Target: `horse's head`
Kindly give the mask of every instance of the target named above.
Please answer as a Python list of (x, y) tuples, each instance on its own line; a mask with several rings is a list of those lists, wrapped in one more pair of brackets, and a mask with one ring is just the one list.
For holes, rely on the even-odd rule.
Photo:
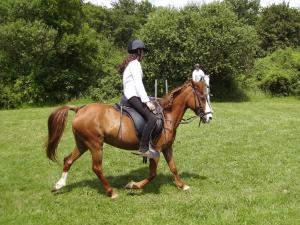
[(204, 80), (198, 81), (200, 82), (195, 82), (191, 80), (191, 92), (188, 96), (187, 103), (187, 107), (191, 109), (195, 112), (195, 114), (199, 116), (204, 123), (209, 123), (212, 118), (212, 111), (209, 99), (209, 90), (208, 86)]
[(173, 109), (178, 107), (184, 109), (189, 108), (193, 110), (197, 116), (199, 116), (203, 123), (209, 123), (212, 118), (212, 111), (209, 98), (209, 87), (204, 80), (198, 81), (200, 82), (196, 82), (189, 80), (179, 87), (170, 92), (170, 93), (160, 100), (160, 104), (165, 112), (172, 111)]

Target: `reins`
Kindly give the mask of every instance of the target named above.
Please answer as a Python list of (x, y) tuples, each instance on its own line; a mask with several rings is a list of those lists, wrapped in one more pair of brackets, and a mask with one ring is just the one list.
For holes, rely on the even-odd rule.
[[(174, 126), (181, 124), (188, 124), (192, 122), (196, 119), (199, 118), (199, 125), (197, 126), (200, 126), (203, 118), (208, 114), (212, 113), (210, 112), (204, 112), (203, 106), (202, 106), (200, 98), (205, 98), (206, 102), (208, 102), (207, 99), (208, 98), (204, 95), (199, 96), (200, 94), (198, 96), (198, 92), (194, 86), (194, 84), (192, 81), (192, 89), (194, 96), (195, 109), (194, 111), (196, 115), (194, 116), (192, 116), (186, 119), (184, 118), (182, 118), (182, 120), (178, 122), (172, 121), (174, 120), (169, 120), (165, 119), (164, 121), (166, 121), (170, 122), (174, 124)], [(196, 107), (197, 103), (198, 101), (199, 107), (199, 108)], [(165, 127), (164, 129), (166, 129)]]
[[(166, 130), (172, 131), (174, 128), (180, 124), (189, 124), (191, 123), (198, 118), (199, 118), (199, 123), (198, 127), (200, 127), (202, 121), (206, 115), (211, 113), (213, 112), (204, 112), (204, 108), (202, 103), (201, 105), (201, 99), (204, 98), (207, 103), (210, 104), (207, 100), (207, 95), (201, 95), (195, 86), (193, 82), (190, 83), (193, 85), (191, 85), (194, 98), (195, 109), (193, 110), (196, 115), (192, 116), (188, 118), (183, 118), (179, 121), (170, 120), (165, 118), (164, 108), (161, 105), (157, 100), (155, 100), (157, 103), (157, 107), (159, 107), (164, 123), (169, 122), (173, 124), (173, 128), (169, 128), (164, 125), (163, 127), (163, 131), (165, 135), (165, 139), (166, 137)], [(119, 127), (117, 136), (122, 139), (122, 119), (123, 110), (121, 105), (120, 120), (120, 127)]]

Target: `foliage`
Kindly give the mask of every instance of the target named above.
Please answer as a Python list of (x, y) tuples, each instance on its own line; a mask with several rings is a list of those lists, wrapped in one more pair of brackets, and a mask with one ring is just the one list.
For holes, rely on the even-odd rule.
[(269, 52), (275, 51), (277, 49), (287, 47), (296, 47), (300, 45), (300, 9), (290, 8), (288, 4), (284, 2), (277, 5), (274, 4), (270, 6), (263, 9), (259, 20), (257, 26), (257, 31), (261, 39), (261, 48), (266, 51)]
[(155, 10), (151, 3), (147, 0), (139, 2), (135, 0), (120, 0), (118, 1), (112, 2), (112, 8), (108, 9), (100, 6), (96, 6), (89, 4), (84, 5), (83, 10), (84, 8), (85, 19), (90, 26), (103, 35), (114, 42), (117, 47), (123, 48), (127, 45), (130, 40), (134, 38), (135, 33), (139, 30), (141, 26), (147, 22), (148, 14)]
[(13, 22), (9, 22), (1, 26), (0, 27), (0, 53), (1, 59), (0, 63), (1, 69), (1, 80), (8, 81), (13, 81), (20, 76), (24, 76), (29, 75), (31, 71), (36, 71), (42, 68), (46, 60), (53, 55), (54, 51), (55, 38), (57, 34), (56, 30), (50, 28), (40, 21), (29, 22), (19, 19)]
[(0, 103), (1, 107), (16, 107), (23, 103), (40, 103), (46, 101), (43, 98), (43, 86), (35, 79), (38, 79), (38, 75), (44, 76), (45, 65), (50, 57), (52, 57), (54, 53), (54, 48), (55, 38), (57, 34), (56, 30), (50, 28), (40, 21), (29, 22), (19, 19), (14, 22), (9, 22), (0, 26), (0, 80), (4, 86), (0, 87), (4, 90), (10, 89), (10, 91), (5, 91), (5, 95), (1, 98)]
[(83, 12), (85, 16), (84, 18), (86, 23), (88, 23), (90, 27), (97, 31), (100, 34), (108, 39), (113, 39), (112, 33), (113, 31), (113, 27), (115, 27), (117, 22), (113, 16), (110, 9), (104, 8), (106, 7), (97, 6), (90, 4), (85, 4), (83, 7)]
[(0, 24), (4, 23), (8, 20), (9, 14), (9, 1), (0, 1)]
[(14, 93), (13, 88), (12, 86), (5, 85), (2, 83), (0, 83), (0, 108), (6, 108), (6, 109), (18, 107), (22, 102), (20, 101), (20, 97), (16, 94)]
[[(101, 68), (101, 63), (104, 59), (104, 56), (99, 54), (100, 43), (96, 31), (91, 30), (86, 24), (78, 35), (70, 34), (64, 34), (58, 46), (55, 58), (52, 58), (48, 66), (48, 73), (43, 78), (42, 82), (47, 87), (49, 92), (56, 95), (56, 92), (63, 93), (67, 95), (66, 97), (69, 98), (73, 96), (78, 96), (80, 92), (86, 90), (94, 81)], [(59, 102), (67, 98), (57, 95)]]
[(140, 37), (146, 42), (150, 51), (147, 56), (145, 68), (148, 84), (153, 84), (153, 79), (168, 79), (175, 85), (182, 82), (191, 76), (194, 63), (200, 63), (205, 73), (211, 74), (212, 90), (218, 97), (222, 96), (229, 85), (234, 86), (234, 79), (237, 74), (250, 68), (253, 64), (258, 45), (258, 40), (254, 28), (241, 23), (237, 19), (235, 15), (228, 6), (222, 3), (213, 3), (200, 7), (188, 7), (182, 10), (171, 9), (165, 8), (159, 9), (148, 19), (148, 23), (141, 29)]
[(36, 0), (30, 1), (18, 0), (14, 2), (12, 13), (14, 18), (20, 18), (25, 19), (29, 21), (33, 21), (40, 20), (52, 28), (58, 31), (60, 37), (65, 33), (79, 33), (82, 25), (82, 19), (83, 15), (82, 8), (82, 4), (80, 0)]
[(258, 18), (260, 7), (260, 0), (224, 0), (225, 3), (230, 5), (237, 16), (239, 20), (249, 25), (255, 25), (259, 17)]
[(252, 72), (253, 75), (249, 77), (248, 83), (250, 83), (257, 86), (266, 92), (270, 93), (273, 95), (279, 95), (283, 96), (294, 95), (300, 96), (300, 49), (294, 49), (288, 48), (283, 50), (278, 50), (273, 53), (265, 58), (259, 59), (256, 62)]
[(124, 55), (123, 51), (116, 49), (110, 42), (106, 41), (102, 43), (100, 54), (107, 57), (103, 60), (102, 67), (102, 73), (98, 74), (99, 75), (94, 82), (85, 93), (85, 95), (89, 96), (95, 101), (102, 101), (110, 99), (117, 96), (120, 96), (122, 88), (122, 77), (117, 71), (117, 67), (123, 59)]
[(154, 79), (159, 79), (163, 80), (167, 79), (171, 80), (175, 82), (178, 81), (183, 74), (179, 74), (181, 70), (177, 67), (173, 67), (174, 62), (178, 63), (178, 65), (182, 64), (185, 59), (183, 55), (180, 50), (183, 46), (179, 37), (178, 29), (177, 25), (179, 24), (180, 14), (177, 10), (173, 9), (158, 9), (155, 13), (150, 16), (148, 21), (141, 30), (140, 38), (146, 43), (146, 47), (150, 50), (147, 54), (145, 59), (144, 70), (146, 75), (145, 80), (147, 81), (148, 87), (152, 86), (154, 83)]
[(151, 4), (148, 0), (137, 3), (136, 0), (120, 0), (113, 3), (113, 8), (112, 15), (118, 22), (113, 29), (113, 35), (115, 39), (115, 43), (120, 47), (127, 46), (128, 42), (134, 38), (135, 34), (147, 21), (148, 14), (154, 10)]
[[(19, 0), (15, 1), (8, 1), (11, 5), (9, 16), (6, 22), (0, 26), (0, 78), (4, 85), (12, 87), (14, 93), (19, 98), (13, 98), (9, 101), (12, 107), (24, 103), (32, 103), (37, 104), (49, 102), (61, 102), (80, 95), (83, 92), (93, 85), (99, 74), (103, 74), (102, 66), (107, 59), (105, 53), (101, 48), (105, 46), (106, 39), (88, 26), (82, 19), (82, 3), (78, 0), (58, 0), (48, 1), (38, 0), (32, 1)], [(7, 106), (7, 101), (0, 104)], [(13, 96), (10, 93), (5, 96)], [(32, 93), (29, 97), (28, 93)]]

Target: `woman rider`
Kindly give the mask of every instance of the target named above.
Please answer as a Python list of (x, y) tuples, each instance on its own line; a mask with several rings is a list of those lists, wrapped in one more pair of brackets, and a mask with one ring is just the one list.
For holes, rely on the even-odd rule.
[(151, 147), (150, 141), (150, 137), (151, 133), (155, 127), (156, 123), (156, 116), (151, 112), (155, 110), (155, 105), (151, 102), (147, 94), (142, 81), (143, 75), (142, 68), (140, 63), (144, 56), (144, 52), (147, 51), (143, 42), (139, 40), (132, 40), (128, 45), (128, 51), (129, 55), (124, 59), (123, 63), (119, 65), (119, 73), (123, 75), (123, 81), (124, 95), (128, 100), (129, 104), (145, 119), (146, 123), (143, 129), (142, 136), (140, 140), (139, 151), (139, 155), (150, 158), (155, 158), (159, 157), (159, 152), (155, 150)]

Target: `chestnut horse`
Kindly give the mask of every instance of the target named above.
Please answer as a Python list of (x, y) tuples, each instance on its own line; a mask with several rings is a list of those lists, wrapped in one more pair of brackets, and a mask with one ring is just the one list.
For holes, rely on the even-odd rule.
[[(94, 103), (82, 107), (74, 106), (63, 106), (59, 108), (50, 115), (48, 121), (48, 139), (45, 145), (47, 156), (51, 160), (56, 161), (56, 150), (64, 130), (69, 109), (77, 112), (73, 121), (72, 126), (76, 144), (73, 151), (68, 156), (64, 158), (64, 164), (62, 176), (54, 186), (53, 191), (57, 191), (66, 185), (66, 181), (69, 169), (74, 162), (85, 152), (89, 149), (92, 156), (92, 168), (102, 183), (106, 192), (112, 199), (118, 197), (116, 191), (111, 187), (102, 170), (103, 146), (104, 142), (111, 145), (122, 149), (131, 150), (138, 150), (139, 142), (132, 120), (128, 117), (123, 115), (122, 121), (120, 113), (111, 105), (99, 103)], [(208, 111), (209, 105), (207, 101), (206, 85), (204, 81), (196, 82), (189, 80), (188, 81), (168, 94), (163, 98), (158, 100), (164, 112), (164, 128), (161, 134), (154, 144), (155, 149), (163, 153), (171, 172), (173, 173), (177, 187), (183, 190), (188, 190), (189, 186), (185, 184), (178, 174), (172, 153), (173, 151), (172, 147), (176, 134), (176, 130), (180, 123), (187, 108), (192, 109), (200, 118), (202, 122), (207, 123), (212, 117)], [(148, 177), (141, 181), (137, 182), (132, 181), (126, 185), (126, 188), (133, 189), (141, 189), (151, 181), (156, 175), (159, 158), (151, 159), (149, 167), (150, 173)], [(120, 123), (122, 123), (121, 136), (120, 133)]]

